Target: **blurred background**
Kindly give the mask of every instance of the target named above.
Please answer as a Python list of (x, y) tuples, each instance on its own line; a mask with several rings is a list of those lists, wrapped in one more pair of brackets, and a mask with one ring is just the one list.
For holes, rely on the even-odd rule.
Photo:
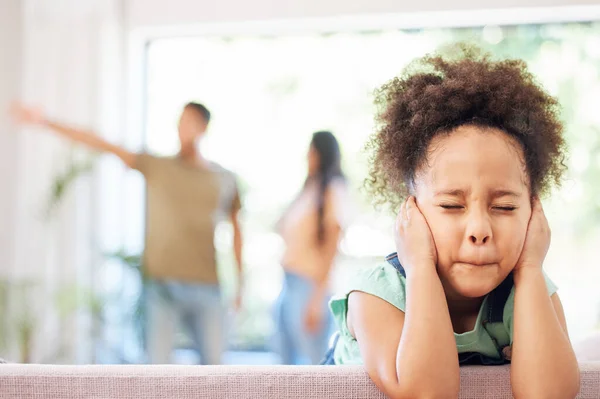
[[(90, 128), (133, 151), (147, 150), (160, 156), (178, 152), (176, 125), (182, 106), (190, 100), (205, 103), (214, 114), (204, 150), (206, 155), (237, 174), (242, 192), (246, 279), (243, 309), (230, 317), (226, 364), (261, 364), (278, 362), (268, 343), (274, 331), (272, 307), (281, 289), (283, 272), (279, 263), (284, 244), (275, 231), (276, 221), (295, 195), (306, 173), (306, 153), (312, 132), (324, 129), (332, 130), (339, 140), (354, 207), (353, 222), (342, 239), (334, 280), (339, 287), (353, 270), (374, 265), (394, 249), (391, 230), (394, 217), (384, 209), (376, 210), (361, 189), (368, 168), (364, 146), (374, 127), (373, 90), (399, 73), (408, 62), (446, 43), (461, 40), (472, 41), (499, 56), (524, 59), (543, 86), (560, 100), (570, 152), (568, 174), (563, 187), (544, 202), (554, 237), (544, 269), (558, 285), (573, 342), (600, 331), (599, 255), (600, 235), (600, 5), (593, 1), (542, 0), (422, 1), (417, 4), (387, 0), (256, 1), (128, 0), (0, 0), (0, 298), (0, 356), (16, 361), (52, 363), (144, 363), (144, 280), (140, 267), (145, 227), (145, 191), (142, 176), (127, 170), (111, 157), (99, 158), (59, 138), (12, 126), (5, 111), (14, 98), (41, 106), (53, 117)], [(235, 283), (230, 226), (221, 225), (216, 234), (220, 278), (227, 297), (233, 295)], [(188, 339), (182, 334), (176, 345), (175, 362), (188, 364), (198, 361)]]

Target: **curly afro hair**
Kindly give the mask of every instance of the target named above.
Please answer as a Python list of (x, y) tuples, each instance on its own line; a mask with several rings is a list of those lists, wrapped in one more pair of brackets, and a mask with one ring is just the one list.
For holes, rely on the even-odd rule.
[(516, 139), (523, 149), (531, 194), (539, 196), (544, 194), (554, 185), (559, 186), (565, 167), (564, 162), (566, 150), (563, 134), (563, 126), (559, 118), (559, 106), (557, 100), (549, 95), (538, 85), (523, 60), (510, 60), (494, 61), (489, 54), (473, 46), (459, 44), (451, 48), (451, 56), (445, 56), (440, 53), (429, 55), (414, 61), (404, 70), (402, 75), (391, 80), (377, 91), (375, 103), (379, 110), (377, 119), (378, 125), (367, 146), (370, 156), (370, 175), (365, 184), (378, 204), (388, 203), (394, 211), (408, 194), (418, 169), (426, 160), (428, 147), (433, 137), (441, 133), (448, 133), (459, 126), (468, 124), (500, 129)]

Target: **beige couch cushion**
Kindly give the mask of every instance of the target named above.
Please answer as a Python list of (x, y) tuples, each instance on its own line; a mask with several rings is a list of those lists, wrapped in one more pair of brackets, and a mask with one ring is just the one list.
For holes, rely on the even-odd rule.
[[(179, 398), (183, 399), (200, 398), (221, 398), (225, 399), (258, 398), (264, 399), (287, 398), (321, 399), (384, 398), (370, 380), (361, 367), (349, 366), (307, 366), (301, 367), (279, 366), (81, 366), (24, 365), (7, 364), (0, 366), (0, 398), (38, 399), (43, 398), (101, 398), (128, 399)], [(461, 398), (511, 398), (509, 366), (490, 367), (471, 366), (461, 368)], [(581, 390), (579, 398), (600, 398), (600, 362), (581, 364)]]

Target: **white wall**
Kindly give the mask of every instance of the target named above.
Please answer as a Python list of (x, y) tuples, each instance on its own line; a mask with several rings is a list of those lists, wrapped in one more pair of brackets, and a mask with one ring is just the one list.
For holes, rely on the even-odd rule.
[(462, 10), (503, 9), (518, 7), (549, 7), (579, 5), (599, 5), (598, 0), (455, 0), (421, 0), (417, 1), (393, 0), (244, 0), (128, 0), (128, 23), (131, 28), (146, 26), (172, 25), (182, 23), (221, 22), (317, 17), (327, 17), (348, 15), (424, 12), (435, 11)]
[[(56, 304), (57, 294), (75, 285), (81, 288), (95, 288), (94, 269), (99, 264), (97, 227), (100, 214), (97, 200), (100, 170), (91, 175), (81, 177), (71, 186), (51, 217), (45, 217), (52, 191), (52, 183), (63, 173), (70, 159), (86, 158), (87, 154), (42, 128), (30, 127), (10, 128), (6, 116), (7, 105), (13, 97), (41, 107), (49, 118), (107, 133), (117, 141), (122, 132), (121, 126), (123, 55), (121, 50), (124, 40), (121, 0), (62, 0), (58, 2), (42, 0), (0, 0), (0, 276), (9, 275), (14, 280), (32, 280), (36, 282), (35, 298), (26, 305), (39, 315), (32, 353), (33, 361), (54, 361), (58, 345), (64, 344), (67, 361), (89, 362), (91, 351), (88, 332), (89, 322), (84, 309), (69, 320), (59, 319)], [(7, 353), (8, 358), (18, 359), (15, 353)]]
[(14, 257), (14, 230), (10, 227), (14, 226), (15, 220), (14, 216), (16, 209), (16, 195), (17, 133), (15, 128), (11, 124), (6, 111), (12, 99), (17, 96), (20, 87), (22, 31), (21, 19), (22, 13), (22, 4), (20, 0), (0, 0), (2, 3), (0, 15), (0, 185), (1, 189), (0, 202), (0, 278), (9, 274), (10, 267)]

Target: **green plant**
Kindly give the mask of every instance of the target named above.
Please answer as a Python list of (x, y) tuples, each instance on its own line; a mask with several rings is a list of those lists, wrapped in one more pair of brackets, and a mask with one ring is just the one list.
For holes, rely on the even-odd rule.
[(3, 320), (1, 332), (2, 340), (0, 349), (6, 349), (11, 343), (11, 337), (15, 340), (19, 350), (21, 363), (29, 363), (31, 356), (31, 346), (35, 324), (35, 312), (33, 304), (30, 300), (29, 295), (32, 290), (36, 286), (35, 282), (28, 280), (13, 282), (5, 281), (1, 282), (3, 299), (0, 308)]
[[(124, 316), (127, 323), (131, 323), (136, 332), (138, 341), (143, 347), (145, 342), (146, 330), (146, 311), (145, 294), (149, 280), (142, 265), (142, 256), (138, 254), (130, 254), (122, 249), (121, 250), (104, 255), (108, 258), (118, 260), (124, 268), (132, 273), (134, 278), (138, 279), (141, 288), (139, 294), (135, 296), (134, 300), (129, 307), (125, 309)], [(122, 302), (122, 297), (117, 299)]]
[(73, 161), (69, 162), (65, 170), (56, 176), (52, 182), (45, 212), (45, 219), (47, 220), (51, 218), (62, 201), (70, 186), (81, 176), (88, 173), (93, 169), (95, 162), (95, 157), (91, 157), (83, 161)]
[[(39, 299), (39, 292), (44, 292), (40, 288), (44, 284), (36, 280), (25, 280), (23, 281), (0, 281), (0, 349), (6, 349), (13, 343), (18, 347), (20, 355), (19, 362), (26, 363), (31, 362), (32, 343), (39, 320), (46, 309), (36, 309), (34, 305)], [(50, 302), (57, 309), (60, 318), (64, 319), (79, 311), (85, 311), (90, 313), (95, 321), (101, 318), (102, 300), (91, 291), (74, 286), (60, 288), (52, 294)], [(45, 208), (43, 220), (48, 223), (61, 203), (72, 184), (80, 177), (93, 169), (95, 157), (90, 157), (82, 161), (69, 161), (64, 170), (55, 177), (51, 183), (50, 192)], [(64, 348), (60, 348), (48, 359), (51, 361), (61, 356)]]
[[(40, 320), (46, 310), (36, 306), (40, 302), (41, 282), (34, 280), (23, 280), (14, 282), (0, 281), (0, 350), (6, 350), (12, 343), (19, 349), (19, 363), (29, 363), (31, 360), (33, 339)], [(95, 327), (97, 327), (102, 317), (102, 300), (93, 291), (84, 289), (75, 285), (59, 287), (54, 293), (51, 293), (49, 301), (58, 312), (58, 317), (64, 321), (79, 311), (89, 312)], [(62, 358), (66, 350), (64, 346), (59, 345), (43, 362), (53, 362)], [(98, 328), (92, 328), (92, 335), (96, 336)]]
[(8, 282), (0, 279), (0, 349), (6, 348), (8, 341), (8, 326), (7, 322), (8, 302)]

